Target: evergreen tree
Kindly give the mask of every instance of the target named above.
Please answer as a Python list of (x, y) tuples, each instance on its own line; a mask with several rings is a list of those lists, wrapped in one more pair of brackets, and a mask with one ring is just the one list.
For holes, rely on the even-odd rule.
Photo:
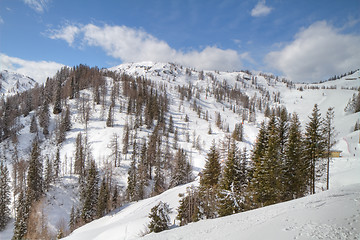
[(27, 196), (23, 193), (25, 192), (21, 191), (18, 197), (17, 203), (16, 206), (16, 217), (14, 227), (14, 234), (12, 238), (12, 240), (20, 240), (24, 239), (25, 235), (26, 235), (28, 227), (28, 221), (31, 203), (29, 202)]
[(136, 162), (136, 158), (133, 158), (131, 162), (130, 168), (129, 168), (128, 172), (127, 187), (126, 191), (127, 199), (130, 201), (136, 201), (138, 200), (137, 191), (137, 171)]
[(336, 134), (334, 125), (333, 120), (334, 122), (334, 108), (330, 107), (327, 112), (326, 115), (324, 122), (324, 127), (325, 147), (325, 153), (327, 160), (327, 191), (329, 188), (329, 181), (330, 165), (331, 153), (331, 149), (335, 144), (336, 143), (334, 138)]
[(53, 180), (54, 182), (58, 180), (60, 176), (60, 149), (58, 146), (56, 153), (55, 159), (53, 165)]
[(242, 206), (241, 199), (241, 195), (242, 187), (245, 183), (246, 177), (245, 169), (242, 169), (241, 162), (241, 154), (238, 150), (235, 142), (232, 142), (227, 158), (223, 172), (223, 176), (220, 183), (219, 199), (218, 204), (218, 212), (220, 216), (224, 216), (239, 212), (241, 211)]
[(48, 131), (50, 120), (50, 115), (48, 102), (49, 101), (45, 100), (41, 108), (40, 113), (39, 120), (39, 124), (43, 129), (43, 133), (46, 137), (49, 133), (49, 129)]
[(46, 159), (45, 172), (44, 185), (44, 189), (45, 191), (49, 190), (50, 184), (53, 180), (53, 167), (49, 157), (47, 155)]
[(0, 165), (0, 231), (4, 230), (6, 226), (10, 219), (10, 210), (9, 206), (11, 202), (10, 193), (10, 184), (9, 173), (6, 165), (1, 160)]
[(174, 124), (172, 115), (170, 115), (169, 122), (168, 130), (170, 133), (174, 133)]
[(291, 119), (289, 129), (288, 140), (285, 148), (284, 183), (284, 191), (283, 200), (289, 200), (301, 197), (305, 195), (307, 187), (307, 171), (303, 156), (304, 149), (302, 136), (301, 129), (301, 125), (297, 114), (293, 113)]
[(76, 219), (74, 206), (72, 206), (69, 219), (69, 228), (71, 232), (75, 229), (76, 225)]
[(173, 187), (184, 184), (190, 181), (191, 179), (191, 169), (189, 169), (190, 164), (188, 163), (186, 154), (183, 149), (178, 149), (178, 150), (175, 157), (175, 164), (171, 180), (171, 187)]
[(56, 90), (55, 94), (54, 105), (53, 112), (54, 114), (58, 114), (62, 112), (61, 99), (61, 80), (60, 77), (57, 81), (57, 86), (55, 92)]
[(91, 160), (86, 180), (86, 184), (84, 196), (85, 196), (82, 211), (81, 216), (85, 223), (87, 223), (93, 220), (96, 216), (97, 205), (98, 193), (98, 173), (95, 162)]
[(200, 184), (203, 186), (216, 188), (218, 184), (220, 177), (221, 172), (221, 168), (219, 160), (220, 160), (220, 156), (218, 150), (216, 149), (215, 142), (213, 142), (213, 144), (208, 154), (207, 153), (207, 157), (204, 170), (203, 171), (202, 176), (200, 180)]
[(98, 197), (97, 206), (97, 217), (99, 218), (103, 217), (106, 213), (107, 211), (109, 195), (109, 191), (108, 186), (107, 186), (105, 177), (103, 177), (101, 184), (99, 193)]
[(32, 115), (30, 127), (30, 133), (36, 133), (38, 132), (38, 128), (35, 114), (33, 115)]
[(325, 147), (324, 143), (324, 139), (322, 127), (322, 119), (317, 104), (315, 104), (312, 113), (310, 117), (309, 116), (310, 122), (306, 124), (305, 133), (305, 159), (309, 173), (309, 177), (310, 193), (313, 194), (315, 193), (315, 184), (317, 175), (316, 172), (316, 167), (321, 158), (324, 156)]
[(36, 201), (40, 199), (40, 198), (43, 193), (43, 184), (42, 169), (43, 171), (42, 163), (40, 157), (41, 157), (40, 150), (38, 145), (38, 141), (35, 139), (33, 143), (29, 165), (27, 177), (27, 197), (31, 203)]
[(152, 208), (149, 217), (151, 220), (148, 226), (150, 231), (151, 232), (155, 232), (155, 233), (170, 229), (169, 228), (170, 223), (170, 219), (169, 215), (171, 211), (167, 203), (163, 203), (161, 200), (157, 205)]

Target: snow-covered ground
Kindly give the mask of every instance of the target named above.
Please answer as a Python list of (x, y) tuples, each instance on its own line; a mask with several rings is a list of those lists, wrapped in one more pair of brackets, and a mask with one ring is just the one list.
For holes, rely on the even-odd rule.
[[(145, 238), (154, 239), (240, 239), (260, 239), (265, 238), (278, 239), (317, 239), (358, 239), (360, 230), (358, 224), (360, 205), (360, 150), (359, 139), (360, 131), (353, 132), (354, 123), (360, 120), (360, 114), (345, 113), (344, 108), (355, 91), (341, 87), (360, 87), (360, 80), (349, 82), (344, 79), (318, 84), (320, 89), (295, 90), (299, 85), (292, 89), (287, 88), (285, 84), (273, 80), (268, 81), (262, 76), (256, 75), (258, 85), (269, 91), (270, 95), (280, 92), (280, 102), (273, 105), (285, 105), (289, 112), (297, 112), (304, 127), (315, 103), (317, 102), (323, 117), (330, 106), (335, 109), (335, 126), (338, 131), (336, 149), (342, 150), (342, 157), (332, 159), (330, 171), (330, 191), (320, 192), (325, 187), (324, 182), (318, 182), (317, 189), (318, 194), (293, 201), (214, 220), (205, 220), (182, 227), (175, 227), (179, 224), (175, 219), (179, 202), (179, 193), (185, 193), (187, 187), (198, 184), (198, 179), (192, 183), (171, 189), (155, 197), (128, 204), (117, 210), (74, 231), (67, 239), (138, 239), (149, 222), (148, 213), (160, 201), (167, 202), (173, 210), (171, 217), (174, 229), (158, 234), (150, 234)], [(193, 166), (195, 176), (203, 168), (207, 151), (214, 140), (218, 142), (228, 134), (215, 126), (215, 112), (220, 112), (224, 123), (228, 124), (231, 132), (235, 124), (241, 122), (241, 115), (230, 110), (228, 101), (218, 102), (214, 97), (205, 95), (205, 89), (212, 87), (212, 82), (206, 74), (213, 74), (219, 82), (226, 82), (232, 86), (236, 84), (250, 96), (260, 95), (258, 89), (253, 86), (250, 80), (244, 81), (248, 88), (243, 88), (237, 77), (246, 77), (246, 73), (209, 72), (205, 71), (205, 80), (198, 80), (198, 72), (193, 71), (190, 76), (179, 66), (170, 64), (143, 62), (145, 63), (124, 64), (110, 69), (138, 76), (144, 76), (160, 84), (166, 84), (168, 96), (170, 100), (170, 112), (174, 119), (174, 124), (179, 130), (179, 145), (187, 152)], [(78, 204), (78, 190), (77, 177), (71, 174), (69, 169), (74, 155), (76, 134), (86, 132), (74, 100), (68, 100), (71, 109), (73, 126), (61, 148), (62, 172), (62, 181), (52, 186), (47, 195), (47, 203), (46, 212), (50, 230), (55, 232), (61, 222), (68, 223), (71, 206)], [(111, 160), (109, 144), (114, 133), (122, 139), (124, 126), (127, 118), (125, 113), (115, 112), (115, 126), (111, 128), (106, 127), (106, 115), (99, 106), (90, 104), (94, 109), (87, 127), (89, 146), (101, 172), (106, 162)], [(177, 86), (187, 86), (190, 82), (201, 94), (196, 104), (201, 105), (203, 112), (208, 111), (209, 121), (199, 117), (187, 100), (180, 101)], [(239, 147), (251, 149), (258, 132), (258, 126), (264, 118), (263, 113), (257, 112), (256, 122), (244, 121), (244, 142), (239, 143)], [(19, 155), (26, 159), (34, 136), (28, 132), (32, 113), (19, 121), (25, 126), (19, 134)], [(126, 187), (127, 171), (130, 163), (129, 156), (126, 160), (122, 158), (121, 167), (114, 170), (115, 180), (120, 187)], [(52, 156), (55, 152), (55, 145), (51, 138), (42, 144), (42, 154)], [(9, 224), (6, 230), (0, 233), (0, 239), (11, 239), (13, 231), (13, 224)], [(202, 150), (197, 150), (192, 147), (193, 133), (201, 138)], [(152, 132), (144, 127), (139, 129), (138, 138), (147, 137)], [(84, 90), (82, 96), (89, 95), (88, 99), (92, 99), (90, 90)], [(56, 116), (52, 115), (51, 130), (55, 127)], [(337, 85), (337, 89), (321, 89), (322, 86), (332, 86)], [(186, 142), (185, 131), (190, 133), (191, 142)], [(185, 114), (190, 118), (189, 124), (185, 122)], [(212, 130), (212, 135), (208, 134), (209, 122)], [(108, 78), (108, 90), (113, 82)], [(2, 147), (6, 147), (6, 143), (2, 143)], [(115, 108), (119, 107), (117, 102)]]

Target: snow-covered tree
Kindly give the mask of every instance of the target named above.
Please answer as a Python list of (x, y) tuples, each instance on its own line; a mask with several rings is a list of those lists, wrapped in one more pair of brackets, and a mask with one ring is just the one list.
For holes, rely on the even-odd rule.
[(170, 218), (169, 215), (171, 211), (168, 204), (161, 201), (158, 204), (152, 208), (149, 217), (151, 220), (148, 226), (150, 232), (155, 232), (155, 233), (163, 231), (169, 229), (170, 222)]
[(10, 193), (10, 183), (9, 172), (6, 165), (1, 160), (0, 165), (0, 231), (2, 231), (6, 226), (10, 219), (10, 209), (9, 207), (11, 202)]

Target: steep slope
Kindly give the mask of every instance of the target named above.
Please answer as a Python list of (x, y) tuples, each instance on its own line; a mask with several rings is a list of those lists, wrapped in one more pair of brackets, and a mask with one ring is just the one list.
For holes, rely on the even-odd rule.
[[(144, 239), (236, 239), (243, 235), (247, 239), (260, 239), (266, 236), (281, 236), (281, 239), (295, 238), (306, 239), (314, 237), (332, 239), (345, 239), (349, 237), (358, 237), (360, 229), (356, 226), (356, 219), (359, 215), (358, 194), (360, 190), (360, 185), (347, 186), (356, 183), (360, 183), (360, 176), (357, 174), (360, 170), (358, 135), (359, 131), (353, 132), (351, 128), (359, 118), (359, 114), (353, 114), (345, 113), (343, 109), (355, 91), (351, 89), (341, 89), (341, 86), (348, 87), (344, 79), (337, 80), (338, 89), (321, 89), (326, 83), (320, 84), (318, 89), (306, 89), (300, 92), (297, 88), (304, 85), (300, 84), (290, 89), (284, 84), (274, 79), (269, 80), (257, 75), (257, 85), (266, 89), (273, 94), (280, 92), (280, 103), (288, 108), (289, 112), (298, 112), (304, 128), (314, 104), (318, 103), (323, 115), (330, 106), (335, 108), (335, 125), (338, 132), (336, 149), (341, 149), (344, 157), (333, 159), (330, 170), (330, 185), (334, 190), (316, 195), (224, 218), (212, 220), (206, 220), (159, 234), (151, 234)], [(117, 212), (98, 220), (75, 231), (66, 239), (133, 239), (140, 236), (149, 220), (147, 216), (150, 209), (160, 201), (168, 202), (173, 211), (171, 215), (171, 221), (175, 223), (176, 209), (179, 204), (177, 194), (184, 193), (189, 184), (168, 191), (156, 197), (140, 201), (124, 207)], [(190, 82), (194, 85), (205, 87), (205, 82), (190, 78), (177, 69), (171, 69), (177, 74), (169, 76), (165, 64), (137, 63), (135, 64), (125, 64), (115, 68), (118, 71), (128, 72), (137, 75), (151, 76), (156, 79), (167, 79), (170, 83), (174, 81)], [(245, 123), (245, 134), (249, 143), (254, 143), (257, 131), (255, 126), (264, 119), (263, 115), (257, 114), (256, 124)], [(246, 73), (213, 73), (219, 81), (227, 80), (228, 84), (237, 84), (236, 75), (241, 74), (244, 78)], [(208, 111), (218, 109), (223, 106), (215, 101)], [(254, 89), (250, 87), (246, 90), (249, 95), (260, 94)], [(207, 136), (207, 129), (202, 126), (200, 136)], [(317, 183), (318, 191), (324, 188), (324, 181)], [(193, 163), (204, 157), (200, 155), (193, 158)], [(352, 83), (351, 87), (360, 86), (359, 81)], [(204, 105), (212, 103), (208, 98)], [(227, 112), (225, 116), (231, 117), (231, 112)], [(347, 145), (342, 144), (346, 139)], [(198, 130), (200, 125), (195, 124)], [(275, 221), (276, 228), (272, 225)], [(132, 221), (127, 221), (128, 217)]]
[[(314, 103), (318, 103), (323, 116), (329, 106), (335, 107), (335, 122), (338, 133), (336, 148), (343, 151), (343, 158), (333, 160), (331, 167), (331, 187), (360, 183), (359, 175), (355, 173), (360, 172), (358, 137), (359, 131), (353, 133), (351, 128), (359, 118), (359, 114), (345, 113), (343, 109), (356, 90), (341, 88), (347, 84), (344, 79), (337, 80), (338, 89), (321, 89), (329, 83), (318, 84), (319, 89), (305, 89), (301, 91), (296, 89), (307, 85), (295, 85), (271, 76), (246, 72), (232, 72), (198, 71), (169, 63), (158, 63), (145, 62), (120, 65), (111, 69), (119, 74), (125, 73), (135, 77), (144, 77), (151, 80), (153, 88), (162, 93), (166, 92), (169, 99), (169, 110), (165, 117), (167, 125), (171, 115), (174, 122), (174, 128), (178, 130), (177, 147), (185, 150), (193, 168), (195, 178), (204, 166), (207, 151), (214, 140), (221, 147), (220, 142), (234, 130), (235, 124), (242, 123), (244, 128), (244, 138), (242, 142), (238, 142), (239, 148), (251, 150), (256, 138), (260, 123), (265, 119), (264, 110), (267, 103), (270, 107), (286, 106), (289, 112), (297, 111), (304, 127)], [(76, 144), (76, 139), (79, 133), (86, 135), (91, 158), (95, 160), (101, 174), (105, 174), (113, 163), (111, 143), (115, 133), (121, 140), (124, 135), (124, 126), (135, 121), (135, 114), (127, 114), (126, 109), (128, 98), (123, 94), (119, 94), (113, 107), (114, 127), (106, 127), (106, 121), (111, 100), (111, 93), (114, 82), (113, 77), (106, 77), (106, 92), (104, 104), (96, 104), (94, 100), (94, 91), (90, 88), (81, 91), (78, 98), (65, 100), (70, 107), (72, 127), (66, 135), (66, 140), (59, 146), (61, 158), (61, 178), (47, 193), (44, 205), (50, 231), (55, 234), (61, 224), (68, 225), (71, 206), (79, 206), (79, 190), (78, 175), (73, 173)], [(184, 193), (189, 185), (198, 185), (198, 181), (169, 190), (155, 197), (128, 204), (104, 217), (75, 230), (68, 239), (101, 239), (114, 237), (124, 239), (137, 238), (149, 220), (147, 216), (151, 208), (161, 200), (169, 203), (174, 212), (170, 216), (174, 223), (179, 199), (178, 193)], [(18, 118), (23, 128), (19, 131), (17, 148), (20, 158), (28, 159), (32, 141), (37, 135), (29, 132), (31, 120), (36, 111), (32, 111), (28, 116)], [(39, 134), (42, 141), (41, 149), (44, 156), (54, 158), (57, 149), (56, 134), (55, 130), (60, 121), (60, 116), (51, 114), (49, 131), (52, 133), (46, 138)], [(128, 170), (130, 166), (132, 149), (128, 154), (123, 154), (119, 167), (111, 167), (114, 184), (126, 190)], [(131, 137), (140, 144), (144, 139), (148, 139), (154, 129), (143, 125), (136, 129), (131, 129)], [(11, 161), (15, 147), (9, 140), (2, 142), (2, 149), (7, 149), (8, 165), (11, 171)], [(168, 138), (171, 148), (175, 153), (175, 134), (170, 133)], [(11, 238), (12, 226), (8, 226), (7, 235), (0, 233), (0, 237), (7, 236), (5, 240)], [(88, 121), (84, 122), (84, 111), (87, 107), (91, 112)], [(217, 127), (216, 118), (219, 113), (221, 117), (221, 124)], [(152, 182), (147, 189), (146, 195), (151, 196)], [(319, 190), (324, 187), (324, 181), (320, 181), (317, 186)], [(359, 81), (351, 83), (351, 87), (360, 86)], [(166, 183), (170, 180), (171, 176), (166, 176)], [(120, 93), (124, 90), (120, 83)], [(120, 197), (124, 198), (124, 190)]]
[(37, 82), (33, 79), (24, 75), (6, 71), (8, 70), (2, 70), (4, 71), (0, 71), (0, 90), (1, 96), (3, 96), (14, 95), (18, 93), (23, 92), (34, 87), (35, 86)]

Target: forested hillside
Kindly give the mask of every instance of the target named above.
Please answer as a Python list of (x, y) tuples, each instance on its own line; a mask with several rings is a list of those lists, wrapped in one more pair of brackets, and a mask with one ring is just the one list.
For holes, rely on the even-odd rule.
[[(142, 213), (145, 218), (150, 214), (148, 231), (141, 224), (131, 232), (150, 231), (159, 232), (170, 227), (172, 221), (181, 226), (204, 219), (216, 218), (302, 197), (331, 188), (331, 150), (341, 148), (343, 156), (350, 157), (352, 161), (360, 156), (355, 140), (359, 133), (360, 87), (359, 80), (346, 81), (345, 76), (356, 76), (358, 72), (352, 72), (339, 79), (317, 84), (296, 84), (272, 75), (247, 71), (235, 72), (201, 71), (171, 63), (156, 63), (145, 62), (120, 65), (110, 69), (101, 69), (84, 65), (63, 68), (43, 84), (35, 84), (31, 89), (5, 95), (0, 104), (1, 177), (0, 228), (0, 236), (6, 239), (31, 239), (65, 237), (76, 229), (108, 214), (119, 213), (138, 201), (159, 195), (175, 187), (182, 189), (176, 199), (178, 206), (171, 214), (177, 218), (159, 217), (166, 222), (159, 228), (156, 222), (161, 212), (166, 216), (171, 213), (165, 200), (155, 206), (150, 212)], [(182, 186), (194, 181), (194, 186), (187, 188)]]

